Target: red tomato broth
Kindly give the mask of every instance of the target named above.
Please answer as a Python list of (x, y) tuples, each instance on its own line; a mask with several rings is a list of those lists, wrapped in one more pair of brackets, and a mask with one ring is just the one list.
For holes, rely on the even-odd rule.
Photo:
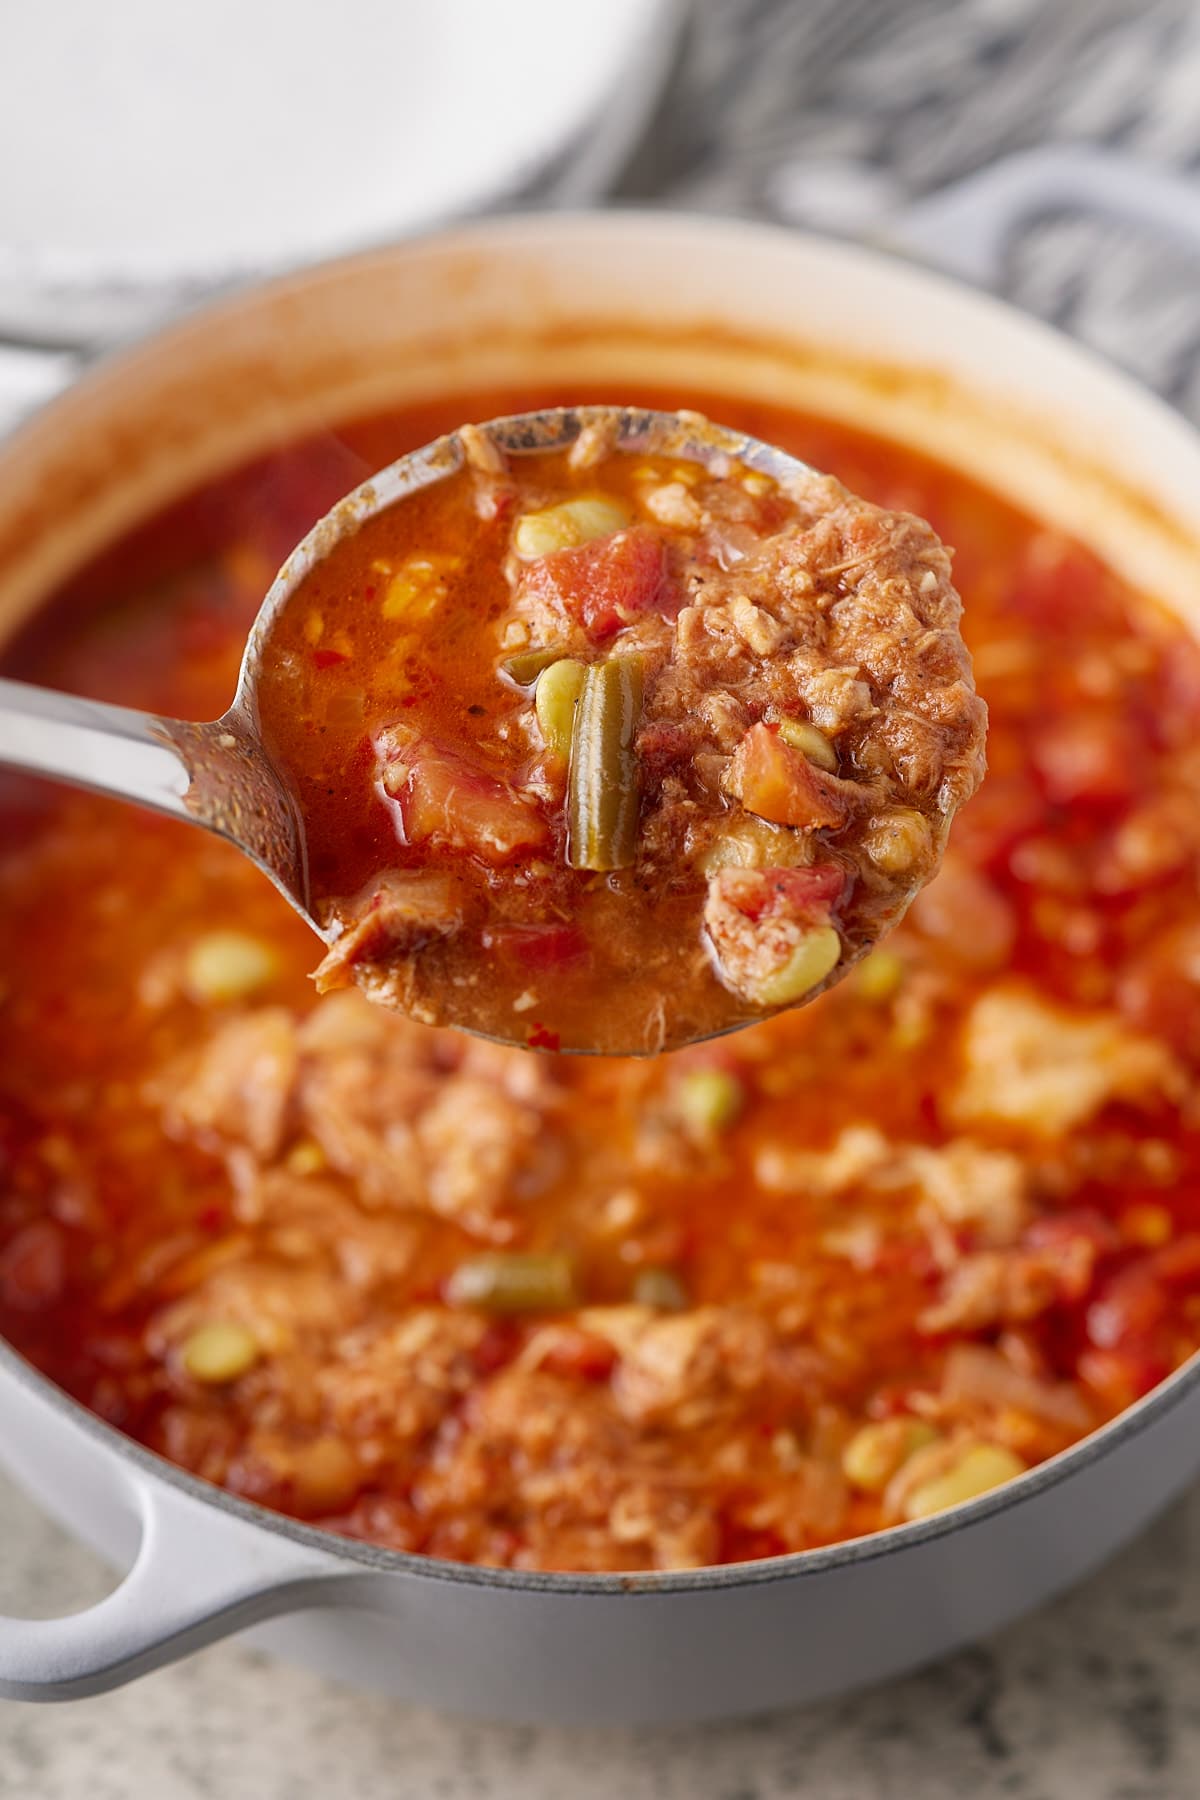
[[(919, 904), (878, 964), (806, 1010), (656, 1063), (537, 1061), (554, 1090), (543, 1119), (561, 1165), (530, 1197), (505, 1196), (498, 1237), (459, 1216), (383, 1211), (330, 1168), (296, 1173), (281, 1216), (265, 1213), (234, 1182), (224, 1144), (169, 1119), (163, 1080), (215, 1030), (275, 1008), (309, 1014), (312, 938), (255, 871), (213, 839), (111, 803), (7, 778), (0, 796), (1, 1146), (0, 1323), (12, 1342), (65, 1388), (121, 1428), (232, 1490), (376, 1541), (458, 1559), (546, 1567), (662, 1567), (805, 1548), (912, 1515), (901, 1465), (886, 1496), (843, 1475), (845, 1447), (864, 1425), (897, 1417), (925, 1422), (958, 1452), (968, 1434), (1031, 1464), (1131, 1402), (1200, 1343), (1200, 1136), (1188, 1088), (1200, 1042), (1194, 931), (1200, 827), (1180, 835), (1200, 680), (1196, 646), (1089, 555), (917, 454), (823, 422), (696, 395), (649, 395), (647, 404), (694, 404), (835, 471), (855, 492), (917, 509), (957, 551), (956, 576), (991, 718), (989, 779), (957, 825), (943, 882), (975, 921), (981, 892), (1001, 923), (962, 959), (962, 936)], [(277, 555), (359, 475), (457, 422), (555, 403), (562, 394), (508, 392), (453, 398), (287, 452), (186, 502), (73, 581), (9, 650), (6, 672), (187, 716), (214, 715), (228, 700), (244, 635)], [(1062, 1131), (962, 1112), (965, 1024), (977, 999), (1014, 982), (1166, 1050), (1172, 1072), (1104, 1100)], [(350, 1337), (420, 1316), (475, 1317), (444, 1302), (445, 1282), (487, 1243), (571, 1258), (579, 1305), (486, 1321), (403, 1444), (377, 1419), (343, 1415), (319, 1375), (354, 1363)], [(1021, 1164), (1025, 1212), (1011, 1240), (990, 1244), (987, 1219), (935, 1220), (912, 1179), (833, 1182), (828, 1158), (844, 1132), (867, 1125), (896, 1145), (944, 1153), (956, 1143)], [(631, 1302), (642, 1271), (673, 1270), (688, 1304), (638, 1329), (720, 1328), (718, 1370), (740, 1367), (765, 1330), (747, 1385), (692, 1371), (688, 1394), (651, 1392), (637, 1345), (618, 1351), (596, 1326)], [(233, 1270), (277, 1333), (254, 1368), (217, 1388), (190, 1377), (163, 1322), (177, 1306), (222, 1311)], [(1030, 1252), (1059, 1259), (1041, 1308), (930, 1331), (917, 1321), (949, 1293), (965, 1258), (996, 1253), (1011, 1273)], [(275, 964), (251, 996), (216, 1005), (191, 998), (181, 971), (191, 944), (227, 925), (269, 943)], [(980, 1345), (1079, 1407), (1064, 1424), (1018, 1407), (946, 1398), (954, 1351)], [(1037, 728), (1068, 711), (1119, 747), (1069, 805), (1051, 798)], [(572, 1421), (575, 1486), (535, 1504), (527, 1484), (541, 1452), (498, 1414), (505, 1393), (534, 1420)], [(411, 1234), (393, 1269), (355, 1288), (336, 1264), (347, 1223)], [(741, 1108), (713, 1129), (683, 1127), (682, 1084), (697, 1069), (734, 1075)], [(649, 1500), (641, 1537), (605, 1485), (617, 1456), (627, 1485), (632, 1452)], [(379, 1389), (397, 1407), (412, 1381), (402, 1357)], [(1112, 763), (1133, 756), (1135, 780), (1114, 782)], [(797, 1173), (788, 1156), (826, 1157)]]

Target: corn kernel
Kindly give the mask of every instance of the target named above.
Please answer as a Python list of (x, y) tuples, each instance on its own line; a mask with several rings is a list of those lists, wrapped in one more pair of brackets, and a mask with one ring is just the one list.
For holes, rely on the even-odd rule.
[(754, 997), (761, 1005), (782, 1006), (795, 1002), (821, 983), (837, 965), (841, 954), (841, 939), (835, 927), (827, 925), (814, 928), (804, 935), (783, 966), (758, 984)]
[(718, 1068), (695, 1068), (679, 1077), (674, 1096), (675, 1106), (690, 1134), (699, 1139), (709, 1138), (732, 1124), (742, 1109), (745, 1101), (745, 1092), (742, 1084), (732, 1072)]
[(275, 950), (260, 939), (234, 930), (219, 930), (194, 940), (187, 953), (184, 971), (185, 985), (192, 999), (203, 1004), (218, 1004), (244, 998), (265, 986), (277, 975), (279, 964)]
[(791, 747), (799, 751), (814, 765), (830, 773), (836, 773), (838, 766), (837, 754), (828, 737), (816, 727), (805, 721), (789, 718), (781, 721), (779, 727), (780, 738)]
[(770, 477), (755, 471), (748, 471), (742, 475), (742, 485), (745, 491), (755, 498), (763, 497), (772, 492), (776, 484)]
[(968, 1447), (955, 1465), (944, 1474), (927, 1482), (910, 1493), (904, 1506), (905, 1518), (912, 1520), (924, 1518), (974, 1498), (995, 1488), (1025, 1472), (1026, 1465), (1015, 1453), (999, 1445), (980, 1442)]
[(305, 617), (303, 632), (304, 639), (310, 645), (314, 646), (319, 643), (324, 631), (324, 617), (317, 609), (311, 609)]
[(887, 948), (879, 948), (866, 957), (855, 972), (854, 981), (856, 990), (863, 999), (873, 1004), (882, 1004), (891, 999), (903, 983), (905, 972), (905, 962), (896, 952)]
[(866, 1424), (847, 1442), (842, 1457), (843, 1474), (853, 1486), (866, 1493), (880, 1493), (911, 1455), (935, 1442), (939, 1435), (926, 1421), (906, 1418), (896, 1418)]
[(533, 560), (610, 535), (624, 528), (629, 522), (629, 510), (618, 500), (601, 495), (584, 496), (520, 516), (516, 522), (513, 533), (513, 549), (520, 560)]
[(245, 1327), (233, 1321), (213, 1321), (200, 1326), (189, 1335), (180, 1348), (180, 1360), (185, 1371), (193, 1379), (201, 1383), (217, 1385), (234, 1381), (249, 1371), (259, 1359), (260, 1348), (255, 1336)]

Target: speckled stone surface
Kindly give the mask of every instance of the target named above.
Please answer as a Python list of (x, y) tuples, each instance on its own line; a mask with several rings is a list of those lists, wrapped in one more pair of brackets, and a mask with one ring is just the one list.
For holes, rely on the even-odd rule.
[[(904, 1681), (859, 1696), (751, 1723), (664, 1731), (570, 1733), (465, 1723), (347, 1691), (228, 1643), (118, 1693), (53, 1709), (0, 1705), (0, 1800), (785, 1800), (1200, 1800), (1200, 1491), (1078, 1591), (989, 1641)], [(916, 195), (996, 156), (1048, 138), (1098, 137), (1187, 169), (1200, 161), (1200, 5), (1181, 0), (866, 0), (706, 0), (652, 136), (626, 184), (636, 198), (801, 219), (819, 199)], [(1109, 225), (1047, 220), (1016, 247), (1008, 293), (1125, 362), (1200, 421), (1200, 290), (1192, 268)], [(106, 1591), (105, 1571), (0, 1481), (0, 1608), (33, 1616), (69, 1611)]]
[[(840, 1701), (747, 1723), (690, 1729), (569, 1732), (466, 1723), (345, 1690), (229, 1643), (122, 1691), (65, 1706), (37, 1708), (0, 1703), (0, 1800), (786, 1800), (1195, 1800), (1200, 1793), (1200, 1491), (1081, 1589), (997, 1637), (902, 1682)], [(29, 1614), (64, 1611), (98, 1595), (107, 1585), (99, 1566), (6, 1485), (0, 1486), (0, 1606)]]

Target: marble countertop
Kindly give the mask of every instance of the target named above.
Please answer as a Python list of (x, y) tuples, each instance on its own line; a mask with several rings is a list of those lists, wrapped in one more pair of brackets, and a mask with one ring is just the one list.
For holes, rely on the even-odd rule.
[[(1079, 1590), (985, 1643), (887, 1688), (752, 1723), (656, 1731), (570, 1733), (459, 1722), (342, 1689), (227, 1643), (117, 1693), (53, 1709), (0, 1705), (0, 1800), (572, 1800), (1030, 1800), (1195, 1800), (1200, 1793), (1200, 1491)], [(828, 209), (917, 196), (1004, 153), (1049, 140), (1098, 139), (1182, 169), (1200, 166), (1200, 4), (1184, 0), (903, 0), (700, 0), (684, 58), (624, 190), (635, 198), (827, 223)], [(1079, 218), (1043, 221), (1014, 247), (1004, 291), (1130, 366), (1200, 422), (1200, 289), (1194, 265), (1127, 230)], [(105, 1592), (105, 1572), (9, 1486), (0, 1482), (0, 1608), (30, 1615), (69, 1611)]]
[[(999, 1635), (914, 1676), (861, 1695), (755, 1721), (706, 1727), (573, 1732), (464, 1722), (352, 1692), (228, 1642), (121, 1691), (60, 1707), (0, 1706), (0, 1800), (530, 1800), (964, 1800), (1194, 1800), (1200, 1789), (1200, 1496), (1197, 1491), (1083, 1587)], [(98, 1564), (6, 1485), (0, 1487), (0, 1604), (27, 1613), (59, 1613), (98, 1597), (107, 1584)]]

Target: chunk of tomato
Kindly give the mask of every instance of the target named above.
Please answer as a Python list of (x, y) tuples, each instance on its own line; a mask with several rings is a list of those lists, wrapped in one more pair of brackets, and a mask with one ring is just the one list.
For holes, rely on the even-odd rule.
[(550, 841), (549, 825), (535, 803), (467, 761), (464, 757), (419, 738), (399, 748), (382, 733), (380, 743), (383, 758), (379, 774), (385, 792), (397, 802), (406, 843), (434, 842), (475, 854), (494, 864), (502, 864), (525, 852), (541, 849)]
[(846, 879), (844, 870), (834, 863), (817, 863), (807, 867), (766, 869), (730, 868), (720, 872), (721, 895), (753, 922), (772, 917), (784, 917), (813, 922), (827, 918), (830, 908), (843, 892)]
[(669, 579), (666, 546), (660, 537), (647, 526), (634, 526), (604, 538), (550, 554), (529, 564), (524, 577), (524, 588), (556, 606), (566, 617), (581, 625), (593, 639), (602, 639), (652, 611), (671, 618), (678, 612), (682, 597)]
[(734, 754), (724, 780), (728, 789), (750, 812), (770, 822), (800, 828), (839, 828), (847, 822), (848, 810), (835, 785), (800, 752), (782, 741), (777, 727), (759, 722), (744, 735)]

